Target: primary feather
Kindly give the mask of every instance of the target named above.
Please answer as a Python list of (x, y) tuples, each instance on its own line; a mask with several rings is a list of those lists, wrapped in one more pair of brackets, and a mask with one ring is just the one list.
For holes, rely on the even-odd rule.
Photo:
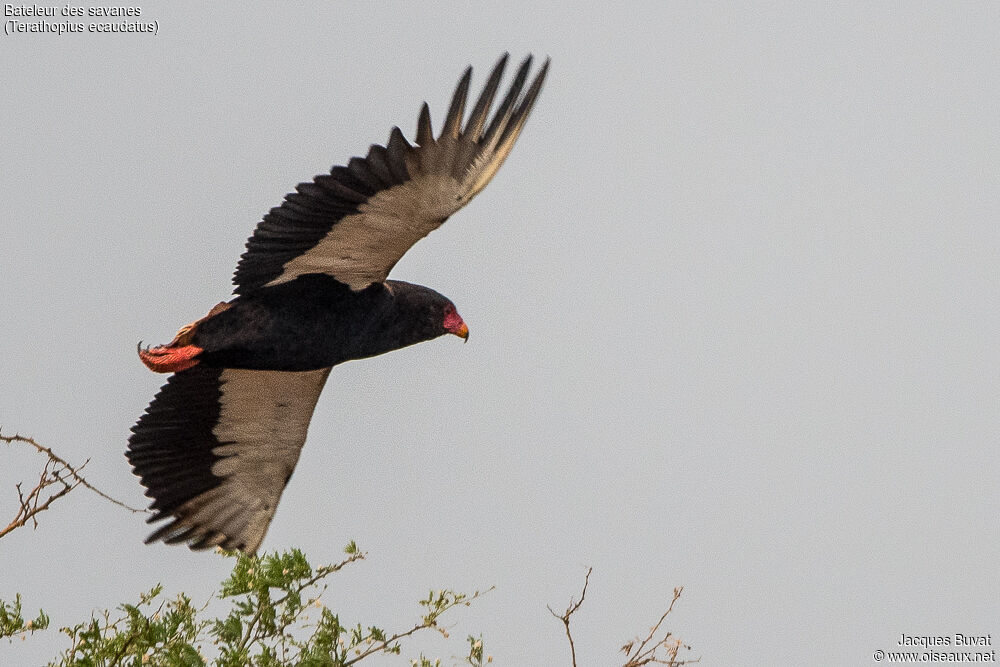
[(236, 298), (213, 308), (206, 317), (181, 329), (170, 344), (140, 351), (140, 357), (152, 370), (175, 373), (161, 389), (132, 430), (126, 455), (152, 500), (150, 522), (167, 521), (146, 540), (188, 544), (193, 550), (218, 546), (253, 553), (259, 548), (304, 444), (313, 411), (332, 366), (347, 360), (365, 358), (450, 333), (466, 338), (469, 330), (448, 299), (425, 287), (386, 279), (403, 254), (484, 188), (507, 158), (531, 111), (548, 71), (547, 60), (525, 91), (532, 58), (525, 58), (497, 109), (490, 114), (508, 58), (505, 54), (495, 66), (463, 127), (463, 118), (473, 70), (467, 68), (457, 87), (439, 136), (434, 136), (427, 104), (422, 105), (414, 146), (394, 127), (385, 146), (373, 145), (365, 158), (356, 158), (298, 187), (265, 216), (249, 239), (234, 276)]
[(259, 287), (281, 283), (307, 273), (325, 273), (357, 290), (384, 279), (407, 250), (466, 204), (487, 185), (508, 156), (525, 123), (545, 79), (549, 61), (544, 64), (527, 91), (522, 94), (531, 63), (530, 55), (521, 65), (508, 92), (484, 133), (484, 126), (508, 59), (505, 54), (497, 63), (465, 126), (461, 125), (472, 69), (467, 69), (456, 90), (440, 135), (434, 139), (427, 104), (422, 107), (417, 127), (416, 146), (410, 144), (398, 128), (393, 128), (386, 146), (372, 145), (366, 158), (352, 158), (346, 167), (334, 167), (331, 171), (297, 187), (280, 206), (271, 210), (253, 233), (235, 273), (236, 293), (243, 294)]

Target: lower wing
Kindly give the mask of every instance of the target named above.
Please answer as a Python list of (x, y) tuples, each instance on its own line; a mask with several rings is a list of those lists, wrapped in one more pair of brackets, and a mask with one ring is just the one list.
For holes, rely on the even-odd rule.
[(170, 521), (147, 537), (147, 543), (161, 540), (168, 544), (187, 543), (194, 550), (217, 546), (252, 553), (257, 550), (275, 513), (277, 504), (298, 460), (315, 406), (331, 368), (305, 372), (258, 371), (197, 366), (173, 375), (162, 388), (132, 430), (127, 457), (153, 501), (150, 507), (155, 513), (148, 522)]

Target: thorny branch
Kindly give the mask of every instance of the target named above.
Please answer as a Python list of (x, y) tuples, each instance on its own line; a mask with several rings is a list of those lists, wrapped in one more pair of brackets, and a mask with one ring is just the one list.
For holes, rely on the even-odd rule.
[(16, 485), (19, 507), (14, 517), (5, 528), (0, 529), (0, 538), (30, 522), (37, 528), (37, 515), (46, 510), (56, 501), (79, 486), (86, 488), (109, 502), (135, 513), (144, 513), (148, 510), (134, 508), (108, 495), (88, 482), (80, 473), (89, 462), (89, 458), (81, 465), (75, 467), (56, 454), (51, 449), (40, 444), (32, 438), (20, 435), (6, 436), (0, 433), (0, 440), (8, 444), (17, 442), (29, 445), (47, 457), (38, 481), (33, 488), (25, 493), (20, 482)]

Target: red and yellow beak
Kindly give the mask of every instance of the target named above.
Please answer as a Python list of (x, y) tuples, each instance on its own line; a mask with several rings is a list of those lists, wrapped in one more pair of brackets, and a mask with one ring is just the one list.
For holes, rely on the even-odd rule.
[(469, 336), (469, 328), (459, 314), (452, 307), (447, 310), (444, 320), (443, 325), (446, 332), (457, 336), (467, 341)]
[(469, 328), (463, 320), (457, 328), (450, 329), (449, 332), (461, 338), (466, 342), (467, 342), (469, 335)]

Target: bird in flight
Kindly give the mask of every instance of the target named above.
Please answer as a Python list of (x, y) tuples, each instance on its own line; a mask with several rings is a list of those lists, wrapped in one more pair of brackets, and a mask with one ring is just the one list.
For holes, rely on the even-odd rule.
[(467, 69), (458, 84), (440, 133), (435, 139), (426, 102), (420, 111), (414, 146), (394, 127), (385, 146), (372, 145), (368, 153), (300, 185), (258, 223), (234, 272), (235, 297), (212, 308), (206, 316), (182, 328), (169, 344), (138, 349), (140, 358), (154, 372), (173, 373), (132, 429), (126, 456), (152, 501), (150, 523), (167, 520), (145, 542), (186, 543), (193, 549), (219, 547), (254, 553), (261, 543), (301, 452), (314, 408), (332, 367), (344, 361), (367, 358), (451, 333), (467, 340), (469, 329), (450, 300), (427, 287), (386, 279), (392, 268), (410, 247), (444, 222), (485, 187), (503, 163), (521, 133), (545, 79), (549, 63), (547, 59), (526, 89), (532, 57), (524, 59), (500, 104), (490, 114), (508, 58), (506, 53), (497, 63), (463, 126), (472, 68)]

